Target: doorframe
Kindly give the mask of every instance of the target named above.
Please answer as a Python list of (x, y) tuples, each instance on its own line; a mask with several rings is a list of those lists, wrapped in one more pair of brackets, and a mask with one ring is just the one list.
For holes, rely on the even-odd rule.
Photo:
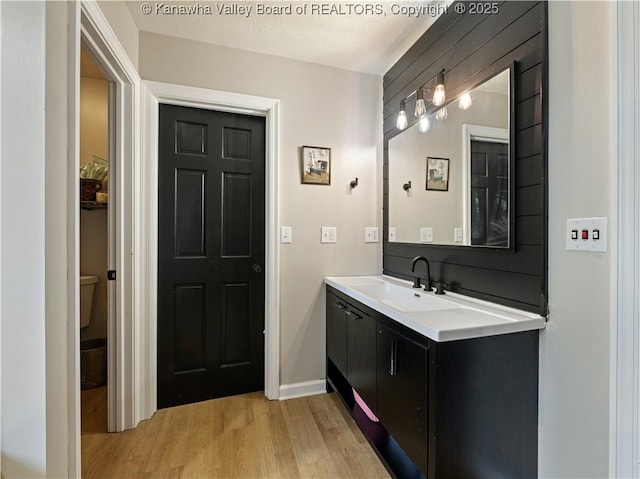
[(611, 266), (610, 287), (611, 309), (610, 358), (610, 404), (609, 477), (640, 477), (640, 297), (640, 241), (638, 234), (640, 226), (640, 129), (640, 4), (636, 2), (611, 2), (612, 55), (611, 76), (611, 206)]
[(278, 173), (280, 112), (280, 101), (276, 99), (151, 81), (143, 81), (143, 112), (145, 113), (143, 151), (144, 164), (142, 197), (146, 200), (145, 243), (147, 247), (146, 268), (146, 307), (149, 314), (144, 318), (146, 331), (141, 337), (142, 349), (147, 351), (149, 409), (155, 411), (157, 407), (157, 312), (158, 258), (157, 254), (158, 230), (158, 111), (160, 103), (266, 117), (265, 174), (265, 245), (266, 253), (265, 276), (265, 395), (269, 400), (280, 399), (280, 287), (278, 230), (279, 220), (279, 190)]
[[(463, 245), (471, 245), (471, 213), (470, 208), (471, 186), (471, 144), (472, 140), (478, 140), (497, 143), (509, 143), (509, 129), (490, 127), (473, 124), (462, 124), (462, 153), (464, 173), (462, 176), (462, 190), (463, 194), (462, 205)], [(511, 213), (511, 206), (509, 206), (509, 216)]]
[[(115, 85), (115, 137), (116, 148), (113, 154), (115, 174), (110, 180), (116, 191), (115, 206), (117, 237), (115, 266), (119, 276), (115, 286), (116, 294), (115, 321), (110, 321), (108, 344), (108, 431), (120, 431), (134, 427), (141, 419), (137, 382), (141, 379), (133, 359), (135, 332), (134, 310), (137, 306), (141, 286), (135, 275), (134, 261), (141, 249), (136, 229), (138, 201), (139, 137), (139, 101), (140, 77), (97, 4), (90, 0), (84, 0), (69, 6), (70, 32), (68, 55), (69, 106), (68, 127), (68, 178), (77, 178), (79, 166), (79, 136), (80, 54), (81, 46), (87, 48)], [(67, 290), (68, 324), (68, 354), (69, 472), (70, 477), (79, 477), (81, 470), (81, 445), (79, 321), (79, 189), (76, 181), (69, 181), (67, 200), (68, 227), (67, 234), (69, 253), (67, 262), (68, 276)]]

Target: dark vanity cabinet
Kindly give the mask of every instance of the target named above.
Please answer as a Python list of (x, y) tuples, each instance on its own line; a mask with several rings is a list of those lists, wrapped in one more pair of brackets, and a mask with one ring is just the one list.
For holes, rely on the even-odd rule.
[(377, 416), (388, 431), (420, 470), (427, 470), (427, 410), (428, 346), (413, 341), (399, 333), (395, 328), (391, 328), (379, 323), (377, 341)]
[[(377, 312), (331, 286), (327, 286), (327, 390), (337, 392), (387, 467), (395, 477), (454, 479), (507, 477), (511, 479), (537, 477), (538, 330), (438, 343)], [(354, 402), (351, 387), (355, 389), (381, 421), (377, 424), (369, 421)], [(398, 445), (405, 460), (398, 461)]]
[(361, 311), (349, 305), (346, 312), (347, 320), (347, 380), (374, 412), (377, 410), (376, 379), (376, 322), (372, 317)]
[(345, 378), (347, 375), (347, 326), (346, 319), (347, 303), (335, 295), (327, 293), (326, 320), (326, 328), (327, 356)]
[(376, 410), (376, 322), (373, 318), (332, 293), (327, 294), (327, 323), (326, 327), (327, 343), (327, 356), (331, 361), (333, 365), (366, 402), (372, 410)]

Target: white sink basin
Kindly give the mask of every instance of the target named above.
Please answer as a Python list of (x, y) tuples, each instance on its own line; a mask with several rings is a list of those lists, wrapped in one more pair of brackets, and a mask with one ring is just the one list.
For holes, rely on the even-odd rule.
[(434, 311), (439, 310), (460, 308), (462, 306), (430, 293), (424, 292), (423, 290), (404, 287), (389, 282), (377, 281), (370, 284), (361, 284), (352, 287), (355, 289), (375, 300), (396, 310), (403, 312)]
[(545, 318), (539, 315), (514, 309), (449, 292), (442, 296), (412, 288), (409, 282), (383, 276), (363, 276), (359, 277), (327, 277), (324, 282), (363, 304), (436, 341), (446, 341), (475, 338), (545, 328)]

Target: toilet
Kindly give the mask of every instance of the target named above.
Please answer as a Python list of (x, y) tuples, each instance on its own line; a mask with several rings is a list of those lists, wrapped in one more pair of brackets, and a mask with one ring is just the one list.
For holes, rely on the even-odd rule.
[(80, 275), (80, 328), (84, 328), (90, 324), (94, 290), (98, 280), (98, 276), (88, 275)]

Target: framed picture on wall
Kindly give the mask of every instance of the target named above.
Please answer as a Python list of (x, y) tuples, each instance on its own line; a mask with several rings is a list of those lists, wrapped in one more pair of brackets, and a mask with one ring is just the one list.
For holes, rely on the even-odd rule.
[(448, 191), (449, 177), (449, 159), (447, 158), (427, 157), (426, 186), (426, 190), (444, 191)]
[(326, 147), (302, 146), (302, 184), (330, 185), (331, 161), (331, 149)]

